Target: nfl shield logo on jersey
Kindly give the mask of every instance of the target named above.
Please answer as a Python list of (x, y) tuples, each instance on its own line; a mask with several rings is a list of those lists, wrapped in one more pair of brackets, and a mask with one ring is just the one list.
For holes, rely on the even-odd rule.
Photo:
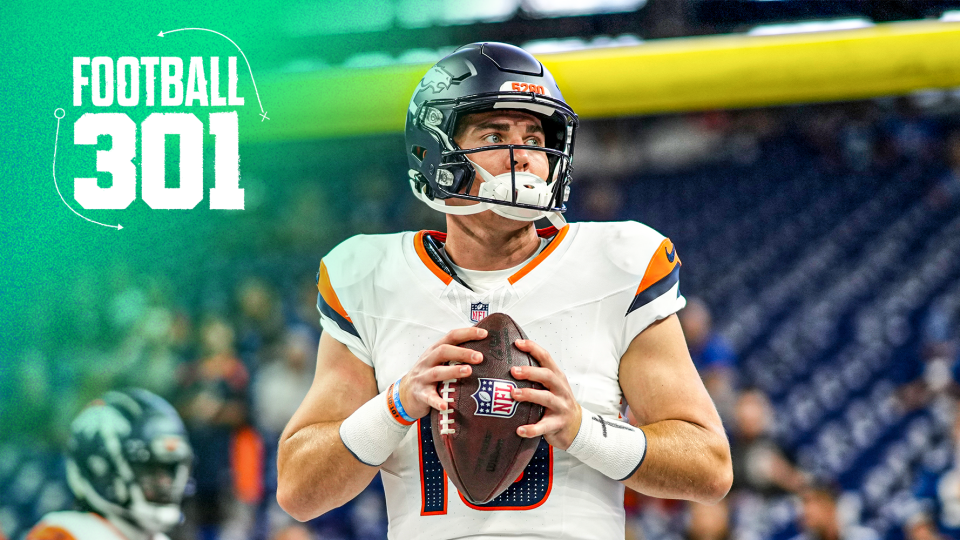
[(477, 405), (476, 415), (506, 418), (511, 418), (515, 414), (517, 404), (511, 396), (511, 391), (516, 388), (516, 384), (511, 381), (487, 378), (479, 378), (480, 384), (478, 391), (471, 395)]
[(487, 317), (488, 314), (489, 304), (481, 302), (471, 303), (471, 312), (470, 317), (472, 322), (476, 323)]

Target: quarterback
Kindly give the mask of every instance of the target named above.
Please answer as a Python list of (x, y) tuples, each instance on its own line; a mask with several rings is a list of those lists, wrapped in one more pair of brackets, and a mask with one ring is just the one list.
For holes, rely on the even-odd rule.
[[(405, 146), (410, 165), (409, 178), (415, 197), (446, 215), (447, 230), (351, 237), (320, 262), (318, 306), (323, 327), (314, 385), (282, 434), (278, 458), (278, 501), (293, 517), (305, 521), (351, 500), (380, 472), (387, 497), (390, 539), (517, 538), (611, 539), (624, 537), (623, 485), (652, 496), (714, 503), (725, 495), (733, 481), (729, 448), (719, 416), (692, 363), (675, 313), (686, 304), (679, 290), (680, 259), (671, 241), (638, 222), (566, 224), (562, 216), (568, 197), (577, 120), (550, 74), (537, 59), (517, 47), (496, 43), (476, 43), (459, 48), (430, 69), (415, 90), (407, 112)], [(465, 377), (483, 357), (457, 344), (483, 338), (486, 331), (470, 326), (493, 311), (508, 313), (530, 337), (514, 344), (537, 360), (541, 367), (514, 368), (512, 376), (542, 383), (544, 390), (513, 390), (512, 399), (543, 405), (544, 418), (516, 430), (521, 437), (543, 437), (540, 447), (519, 479), (493, 501), (475, 505), (459, 494), (437, 460), (428, 413), (449, 406), (436, 391), (438, 381)], [(640, 427), (622, 421), (627, 405)], [(543, 217), (553, 225), (537, 230), (533, 222)]]
[(88, 405), (71, 424), (67, 461), (67, 480), (81, 510), (48, 513), (28, 534), (25, 540), (167, 540), (166, 532), (182, 521), (180, 505), (189, 476), (193, 455), (182, 421), (172, 406), (160, 397), (140, 388), (109, 392)]

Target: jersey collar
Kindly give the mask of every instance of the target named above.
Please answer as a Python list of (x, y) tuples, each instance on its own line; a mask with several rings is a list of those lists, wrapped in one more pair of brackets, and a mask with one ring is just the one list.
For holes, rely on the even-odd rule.
[[(420, 260), (426, 268), (446, 285), (456, 281), (469, 289), (463, 281), (458, 277), (453, 269), (437, 248), (445, 242), (447, 234), (442, 232), (423, 230), (414, 235), (414, 248)], [(553, 226), (537, 230), (538, 236), (542, 238), (550, 238), (548, 245), (532, 260), (507, 279), (512, 286), (529, 273), (541, 263), (562, 243), (570, 228), (569, 224), (558, 230)]]

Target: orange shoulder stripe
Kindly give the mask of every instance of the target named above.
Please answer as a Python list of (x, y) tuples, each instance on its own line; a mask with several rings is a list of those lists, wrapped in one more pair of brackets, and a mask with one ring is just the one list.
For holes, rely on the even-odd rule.
[(70, 531), (58, 526), (46, 525), (41, 523), (29, 531), (26, 540), (76, 540), (75, 536)]
[[(433, 235), (438, 235), (435, 232), (422, 230), (417, 233), (414, 238), (415, 249), (417, 254), (427, 268), (447, 285), (452, 281), (452, 277), (438, 267), (434, 261), (427, 254), (423, 244), (423, 238), (425, 234), (429, 233)], [(444, 240), (446, 235), (443, 235)]]
[(329, 276), (324, 262), (321, 260), (317, 285), (319, 292), (325, 301), (331, 308), (348, 321), (352, 323), (352, 321), (341, 304), (330, 282)]
[(676, 266), (681, 265), (680, 259), (676, 254), (675, 247), (667, 237), (659, 246), (651, 259), (640, 284), (635, 294), (638, 295), (645, 290), (671, 273)]
[(566, 225), (558, 231), (556, 236), (553, 241), (530, 262), (514, 274), (508, 278), (509, 283), (514, 284), (526, 275), (550, 255), (563, 240), (569, 229), (569, 225)]

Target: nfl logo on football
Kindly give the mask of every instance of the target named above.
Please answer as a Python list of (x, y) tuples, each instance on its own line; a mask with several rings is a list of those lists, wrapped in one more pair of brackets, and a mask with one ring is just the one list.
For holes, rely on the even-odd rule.
[(476, 415), (506, 418), (512, 417), (516, 410), (517, 403), (512, 399), (511, 392), (516, 386), (515, 382), (497, 379), (481, 378), (479, 388), (472, 396), (477, 405)]
[(487, 317), (488, 313), (489, 304), (481, 302), (471, 303), (471, 310), (470, 317), (472, 322), (476, 323)]

